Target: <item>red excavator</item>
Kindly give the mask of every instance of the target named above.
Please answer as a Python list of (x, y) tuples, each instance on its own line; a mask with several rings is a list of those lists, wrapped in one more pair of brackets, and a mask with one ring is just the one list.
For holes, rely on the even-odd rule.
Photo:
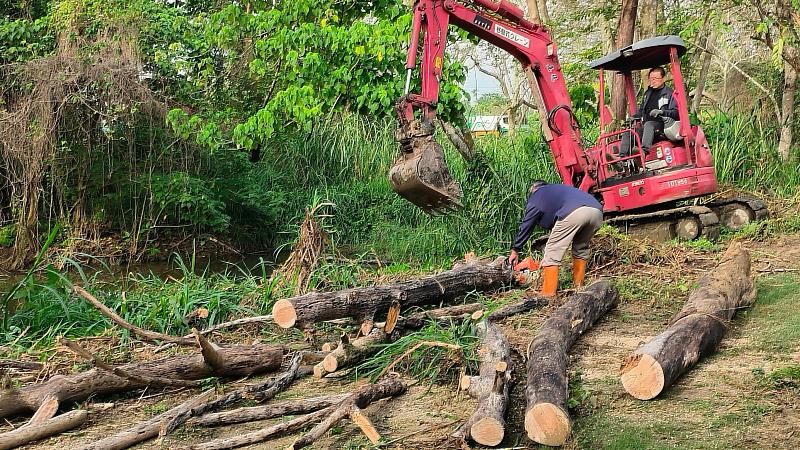
[[(396, 137), (401, 145), (401, 156), (389, 171), (390, 181), (396, 192), (427, 212), (435, 214), (460, 208), (461, 188), (449, 173), (442, 148), (434, 139), (436, 110), (449, 24), (453, 24), (508, 52), (521, 63), (541, 120), (544, 137), (550, 148), (562, 182), (593, 194), (603, 203), (607, 222), (626, 227), (646, 227), (660, 238), (694, 239), (703, 236), (714, 238), (718, 236), (720, 223), (736, 230), (750, 221), (766, 217), (767, 209), (763, 201), (752, 197), (740, 197), (697, 205), (678, 206), (680, 201), (716, 193), (717, 183), (711, 151), (702, 129), (690, 123), (684, 84), (678, 59), (687, 49), (678, 36), (664, 36), (640, 41), (590, 63), (591, 67), (599, 70), (600, 137), (592, 148), (582, 148), (580, 128), (573, 111), (554, 43), (547, 29), (524, 18), (523, 11), (505, 0), (496, 3), (491, 0), (417, 0), (414, 5), (413, 26), (406, 67), (405, 95), (396, 104), (399, 126)], [(634, 117), (637, 105), (632, 72), (668, 64), (680, 117), (656, 137), (650, 152), (643, 153), (638, 135), (632, 131), (641, 119)], [(604, 71), (618, 72), (624, 77), (629, 117), (624, 129), (604, 133), (613, 118), (605, 102)], [(423, 37), (421, 69), (422, 89), (420, 94), (409, 93), (412, 74), (416, 68), (419, 41)]]

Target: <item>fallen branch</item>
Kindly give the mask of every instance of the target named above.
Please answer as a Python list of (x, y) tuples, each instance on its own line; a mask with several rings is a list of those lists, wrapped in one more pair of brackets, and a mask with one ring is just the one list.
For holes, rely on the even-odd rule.
[(559, 446), (565, 443), (571, 431), (571, 426), (567, 406), (568, 384), (567, 370), (568, 362), (568, 351), (575, 341), (601, 317), (617, 304), (618, 291), (609, 281), (601, 280), (574, 294), (543, 323), (538, 333), (529, 346), (528, 351), (526, 396), (527, 404), (524, 425), (529, 438), (538, 443), (550, 446)]
[(681, 311), (674, 316), (666, 330), (635, 350), (623, 363), (621, 369), (621, 381), (626, 391), (637, 399), (648, 400), (657, 396), (701, 359), (713, 353), (723, 337), (736, 310), (749, 306), (756, 297), (756, 289), (751, 276), (750, 253), (739, 244), (732, 244), (717, 267), (700, 279), (698, 288), (690, 293), (687, 301)]
[(511, 305), (507, 305), (495, 311), (489, 315), (488, 320), (491, 322), (498, 322), (503, 320), (508, 317), (535, 309), (547, 306), (551, 298), (536, 296), (527, 298), (520, 302)]
[(296, 431), (311, 423), (321, 420), (332, 412), (333, 408), (331, 407), (317, 411), (283, 422), (270, 426), (260, 430), (231, 437), (218, 439), (198, 444), (191, 445), (187, 447), (179, 447), (178, 450), (218, 450), (234, 448), (257, 443), (262, 442), (279, 435)]
[(149, 384), (130, 378), (163, 379), (177, 379), (196, 380), (211, 377), (240, 377), (277, 369), (282, 363), (284, 346), (259, 344), (251, 346), (238, 346), (224, 347), (218, 350), (224, 355), (225, 365), (222, 369), (213, 369), (206, 363), (201, 355), (180, 355), (160, 360), (131, 363), (118, 367), (130, 377), (124, 378), (98, 368), (71, 375), (55, 375), (43, 383), (0, 392), (0, 418), (38, 410), (46, 399), (53, 397), (61, 403), (82, 401), (93, 395), (101, 395), (129, 391), (145, 387)]
[(391, 334), (384, 332), (382, 328), (375, 328), (368, 335), (360, 337), (350, 342), (346, 334), (343, 334), (339, 344), (319, 363), (314, 368), (314, 377), (320, 378), (349, 366), (378, 351), (380, 344), (390, 341)]
[(40, 363), (31, 361), (11, 360), (0, 360), (0, 369), (16, 369), (32, 371), (40, 371), (44, 366)]
[(206, 413), (225, 407), (246, 399), (254, 399), (258, 401), (265, 401), (270, 399), (287, 388), (294, 380), (311, 372), (310, 366), (301, 364), (311, 358), (315, 360), (318, 355), (317, 352), (296, 352), (289, 364), (287, 370), (280, 375), (259, 384), (246, 386), (212, 400), (202, 402), (176, 416), (170, 423), (171, 429), (175, 429), (193, 417), (201, 416)]
[(5, 433), (0, 434), (0, 450), (10, 449), (31, 443), (31, 442), (46, 438), (80, 426), (86, 421), (88, 414), (86, 410), (73, 410), (34, 425), (26, 425)]
[(374, 445), (381, 438), (368, 418), (362, 414), (361, 410), (376, 400), (405, 393), (406, 384), (395, 378), (390, 378), (375, 384), (366, 385), (360, 388), (340, 404), (331, 408), (330, 415), (287, 448), (295, 450), (300, 449), (313, 443), (341, 420), (347, 417), (354, 421)]
[(124, 449), (166, 433), (162, 431), (167, 429), (175, 418), (213, 396), (214, 390), (210, 389), (197, 396), (194, 396), (181, 404), (140, 424), (111, 436), (81, 447), (81, 450), (119, 450)]
[(269, 419), (283, 416), (305, 414), (329, 407), (344, 400), (350, 394), (338, 394), (315, 397), (306, 399), (293, 399), (266, 405), (240, 408), (228, 411), (206, 414), (191, 420), (190, 424), (204, 426), (214, 426), (225, 425)]
[(147, 341), (152, 342), (160, 341), (183, 345), (192, 346), (196, 345), (194, 339), (190, 338), (172, 336), (140, 328), (129, 323), (85, 290), (78, 286), (74, 286), (74, 292), (86, 300), (96, 308), (103, 314), (108, 317), (119, 326), (131, 332), (137, 336)]
[(66, 338), (61, 338), (60, 342), (74, 353), (79, 356), (87, 360), (100, 369), (136, 383), (152, 386), (169, 386), (192, 387), (198, 387), (202, 385), (202, 380), (183, 380), (163, 378), (163, 377), (156, 378), (128, 373), (118, 367), (111, 366), (93, 355), (78, 344)]

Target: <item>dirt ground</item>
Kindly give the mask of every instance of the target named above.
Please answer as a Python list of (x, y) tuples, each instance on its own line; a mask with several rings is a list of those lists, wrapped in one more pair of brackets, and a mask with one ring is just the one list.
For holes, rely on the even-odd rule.
[[(766, 389), (759, 380), (783, 366), (800, 364), (800, 290), (800, 273), (800, 235), (787, 235), (765, 242), (749, 243), (760, 292), (754, 308), (739, 314), (717, 353), (694, 368), (657, 399), (645, 403), (627, 395), (618, 380), (620, 361), (639, 345), (663, 329), (672, 314), (679, 310), (689, 288), (706, 270), (713, 268), (720, 253), (691, 249), (677, 253), (678, 264), (638, 264), (621, 267), (604, 267), (598, 272), (590, 272), (588, 278), (609, 277), (616, 281), (621, 293), (620, 305), (583, 336), (571, 350), (572, 395), (579, 405), (570, 412), (574, 421), (573, 434), (565, 449), (624, 448), (800, 448), (800, 402), (796, 390)], [(475, 402), (456, 390), (455, 378), (451, 384), (412, 386), (405, 395), (374, 404), (365, 410), (387, 442), (379, 447), (402, 449), (433, 449), (454, 448), (447, 437), (475, 408)], [(91, 411), (89, 423), (77, 430), (29, 447), (72, 449), (136, 424), (190, 397), (190, 391), (145, 392), (137, 397), (123, 399), (95, 398), (82, 405)], [(522, 425), (525, 406), (524, 390), (525, 366), (521, 356), (549, 311), (545, 309), (507, 319), (503, 326), (517, 356), (506, 437), (499, 448), (538, 448), (526, 438)], [(204, 441), (216, 437), (236, 435), (263, 427), (276, 421), (265, 421), (215, 428), (183, 427), (160, 443), (151, 441), (134, 448), (159, 448)], [(277, 398), (302, 397), (353, 390), (349, 379), (304, 379)], [(344, 422), (312, 447), (322, 449), (372, 448), (354, 425)], [(247, 447), (257, 449), (285, 448), (297, 435)], [(8, 423), (0, 428), (0, 432), (11, 429)]]

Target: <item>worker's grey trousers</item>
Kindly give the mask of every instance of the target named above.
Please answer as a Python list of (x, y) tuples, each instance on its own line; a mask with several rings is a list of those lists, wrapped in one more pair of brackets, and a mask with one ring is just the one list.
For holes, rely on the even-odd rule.
[(573, 258), (588, 259), (589, 255), (589, 242), (602, 223), (603, 215), (599, 209), (587, 206), (581, 206), (564, 218), (556, 221), (551, 231), (545, 247), (543, 258), (540, 266), (559, 266), (567, 248), (572, 242), (572, 252)]

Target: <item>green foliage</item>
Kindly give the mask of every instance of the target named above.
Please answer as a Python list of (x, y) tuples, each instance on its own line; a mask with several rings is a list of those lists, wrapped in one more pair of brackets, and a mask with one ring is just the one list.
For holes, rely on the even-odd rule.
[(213, 189), (213, 182), (195, 177), (183, 172), (174, 172), (168, 175), (157, 175), (151, 178), (150, 183), (154, 199), (161, 211), (160, 216), (178, 223), (189, 223), (201, 229), (216, 232), (223, 232), (230, 225), (230, 217), (224, 213), (224, 203), (217, 198)]
[[(355, 376), (375, 378), (390, 365), (394, 363), (392, 370), (404, 373), (420, 380), (425, 380), (430, 383), (454, 380), (460, 367), (466, 364), (475, 371), (479, 360), (476, 350), (478, 343), (471, 322), (455, 323), (443, 327), (432, 321), (430, 325), (419, 331), (404, 335), (396, 341), (382, 346), (380, 351), (355, 368)], [(429, 345), (433, 342), (457, 345), (461, 351), (446, 347)]]
[(728, 183), (750, 191), (767, 193), (780, 196), (791, 196), (795, 194), (800, 183), (800, 172), (797, 161), (783, 162), (777, 152), (776, 127), (763, 123), (757, 114), (726, 114), (722, 112), (707, 112), (699, 117), (710, 146), (718, 178), (721, 183)]
[(499, 93), (487, 93), (480, 96), (472, 108), (472, 112), (479, 115), (498, 115), (504, 112), (508, 108), (509, 100)]
[(35, 57), (42, 56), (52, 51), (54, 44), (54, 39), (49, 27), (49, 21), (46, 16), (35, 20), (23, 19), (12, 20), (0, 18), (0, 63), (4, 64), (27, 61)]
[(0, 227), (0, 247), (9, 247), (13, 245), (16, 235), (16, 224), (11, 224)]

